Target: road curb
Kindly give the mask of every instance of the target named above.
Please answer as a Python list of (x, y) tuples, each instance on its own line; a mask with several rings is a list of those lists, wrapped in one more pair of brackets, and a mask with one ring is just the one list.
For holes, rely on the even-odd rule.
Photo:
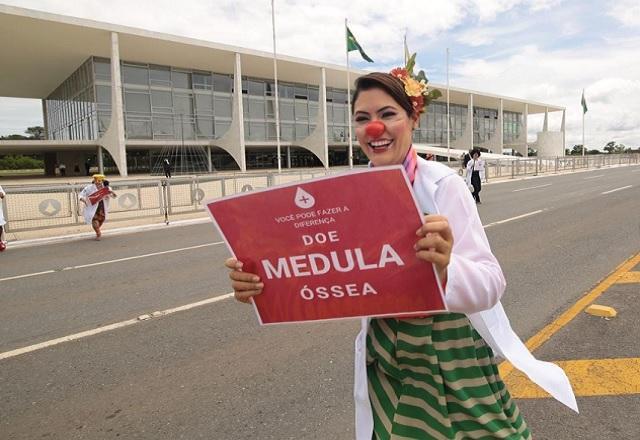
[[(131, 226), (108, 230), (102, 233), (103, 237), (122, 235), (165, 228), (187, 226), (211, 222), (207, 216), (203, 218), (173, 221), (168, 224), (162, 223), (157, 223), (146, 225)], [(7, 246), (11, 249), (15, 249), (50, 244), (88, 239), (95, 237), (93, 232), (82, 233), (40, 238), (14, 241), (10, 241)]]

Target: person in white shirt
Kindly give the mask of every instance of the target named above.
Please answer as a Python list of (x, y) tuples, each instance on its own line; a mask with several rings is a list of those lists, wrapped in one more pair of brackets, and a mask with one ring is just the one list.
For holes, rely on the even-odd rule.
[[(356, 136), (362, 150), (370, 160), (370, 166), (403, 165), (411, 183), (420, 208), (426, 213), (423, 226), (416, 233), (416, 258), (432, 263), (444, 287), (448, 313), (415, 318), (362, 318), (360, 334), (356, 337), (354, 388), (357, 440), (398, 438), (427, 439), (490, 438), (531, 439), (531, 433), (500, 377), (496, 357), (505, 358), (560, 401), (577, 411), (575, 399), (569, 381), (560, 366), (536, 360), (513, 331), (499, 301), (505, 290), (506, 284), (500, 265), (492, 253), (475, 205), (463, 179), (453, 170), (437, 162), (420, 159), (412, 145), (412, 130), (417, 127), (428, 91), (405, 69), (394, 69), (391, 74), (374, 72), (357, 79), (352, 106)], [(224, 264), (230, 269), (231, 285), (239, 302), (251, 302), (252, 297), (261, 293), (264, 286), (258, 275), (242, 271), (242, 262), (230, 257)], [(421, 89), (421, 95), (407, 93)]]
[(92, 176), (92, 183), (84, 187), (79, 196), (79, 200), (84, 206), (83, 216), (86, 224), (91, 224), (96, 234), (95, 240), (100, 241), (101, 237), (101, 228), (105, 221), (109, 208), (109, 199), (117, 195), (110, 189), (107, 195), (95, 203), (90, 200), (89, 196), (104, 188), (109, 188), (104, 175), (100, 174), (96, 174)]
[(482, 188), (481, 182), (485, 179), (485, 163), (483, 159), (480, 159), (481, 153), (479, 149), (473, 149), (471, 153), (472, 159), (467, 164), (466, 181), (468, 186), (473, 189), (472, 193), (476, 204), (481, 204), (480, 198), (479, 194)]
[(6, 243), (5, 239), (4, 226), (6, 223), (3, 212), (3, 205), (2, 201), (5, 197), (6, 194), (0, 185), (0, 253), (6, 249)]

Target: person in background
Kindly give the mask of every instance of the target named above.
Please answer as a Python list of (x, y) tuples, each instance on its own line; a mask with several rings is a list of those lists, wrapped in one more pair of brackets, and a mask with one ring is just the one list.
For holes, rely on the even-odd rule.
[(462, 155), (463, 168), (464, 166), (465, 170), (468, 163), (471, 159), (471, 157), (469, 153), (467, 152)]
[(61, 178), (66, 176), (66, 166), (62, 161), (59, 165), (59, 170)]
[(171, 165), (168, 159), (169, 158), (165, 158), (162, 164), (164, 173), (166, 178), (171, 178)]
[(90, 175), (91, 165), (91, 159), (89, 158), (87, 158), (85, 162), (85, 168), (86, 176), (88, 176)]
[[(105, 221), (109, 208), (109, 199), (117, 196), (114, 192), (110, 190), (108, 183), (105, 179), (105, 176), (101, 174), (95, 174), (91, 183), (84, 188), (79, 195), (79, 200), (84, 206), (84, 210), (83, 215), (86, 223), (92, 225), (96, 235), (95, 239), (98, 241), (101, 239), (101, 228)], [(90, 200), (90, 196), (107, 187), (108, 193), (98, 201), (94, 203)]]
[(7, 243), (5, 239), (4, 227), (6, 223), (3, 212), (3, 204), (2, 202), (6, 194), (0, 185), (0, 252), (5, 251)]
[(482, 186), (481, 183), (485, 178), (485, 164), (484, 160), (480, 159), (481, 152), (477, 149), (473, 149), (471, 152), (472, 159), (466, 164), (467, 172), (466, 177), (467, 185), (474, 188), (472, 193), (476, 204), (481, 204), (480, 198), (479, 194)]
[[(422, 226), (416, 232), (415, 257), (433, 266), (443, 286), (448, 313), (415, 318), (363, 318), (356, 342), (354, 389), (357, 440), (386, 439), (445, 439), (498, 438), (516, 440), (530, 440), (531, 434), (515, 402), (501, 379), (495, 355), (505, 358), (566, 405), (577, 411), (577, 405), (567, 377), (557, 365), (537, 361), (510, 327), (509, 321), (499, 301), (506, 288), (503, 272), (491, 249), (477, 210), (464, 182), (455, 171), (440, 163), (419, 158), (411, 142), (413, 129), (417, 127), (427, 94), (426, 85), (419, 82), (404, 69), (394, 69), (391, 74), (376, 72), (357, 78), (352, 104), (355, 131), (360, 147), (370, 161), (370, 166), (403, 165), (413, 187), (421, 211), (425, 213)], [(265, 284), (257, 274), (243, 271), (243, 262), (230, 257), (225, 263), (230, 272), (231, 285), (238, 301), (251, 303), (253, 296), (261, 294)], [(362, 188), (363, 196), (371, 196), (376, 190)]]

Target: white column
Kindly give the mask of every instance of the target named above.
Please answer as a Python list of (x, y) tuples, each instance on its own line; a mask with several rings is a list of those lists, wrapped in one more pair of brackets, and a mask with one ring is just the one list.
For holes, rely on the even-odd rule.
[(524, 135), (524, 150), (521, 154), (525, 157), (528, 157), (528, 105), (526, 102), (524, 105), (523, 123)]
[(232, 119), (230, 127), (224, 135), (215, 142), (216, 145), (229, 153), (234, 159), (242, 172), (246, 171), (245, 139), (244, 134), (244, 119), (243, 114), (241, 60), (240, 53), (235, 53), (234, 80), (234, 85)]
[(42, 98), (42, 111), (43, 115), (44, 135), (44, 140), (48, 140), (49, 139), (48, 120), (48, 114), (46, 106), (46, 100)]
[(328, 159), (327, 118), (326, 105), (326, 73), (325, 68), (321, 68), (321, 73), (319, 89), (318, 114), (315, 123), (315, 127), (312, 133), (304, 139), (298, 141), (299, 145), (311, 151), (321, 162), (327, 170), (329, 166)]
[[(324, 158), (325, 168), (328, 169), (329, 168), (328, 145), (328, 128), (327, 111), (326, 88), (326, 69), (323, 67), (321, 71), (320, 99), (319, 106), (322, 110), (322, 130), (324, 145)], [(347, 115), (350, 115), (350, 107), (347, 110)]]
[(474, 106), (473, 101), (473, 95), (474, 94), (470, 93), (468, 99), (467, 123), (467, 125), (470, 129), (470, 142), (469, 149), (473, 149), (474, 145), (474, 121), (473, 110)]
[(207, 146), (207, 162), (208, 172), (211, 173), (213, 169), (212, 164), (211, 150), (211, 146)]
[(121, 176), (127, 176), (126, 146), (125, 141), (125, 134), (124, 115), (122, 95), (122, 86), (120, 68), (119, 43), (118, 34), (112, 31), (111, 36), (111, 58), (110, 62), (111, 68), (111, 115), (110, 124), (103, 136), (99, 139), (97, 143), (106, 149), (111, 155), (118, 169)]
[(497, 130), (498, 144), (498, 154), (503, 154), (504, 142), (504, 103), (502, 98), (499, 99), (498, 116)]
[(239, 53), (235, 53), (234, 85), (235, 89), (234, 98), (237, 102), (237, 115), (233, 116), (238, 118), (238, 130), (240, 150), (241, 154), (240, 157), (241, 161), (240, 166), (242, 172), (246, 171), (246, 157), (245, 146), (244, 123), (243, 103), (242, 94), (242, 76), (241, 57)]
[(547, 132), (548, 130), (548, 107), (545, 107), (545, 111), (543, 127), (543, 132)]
[(566, 108), (562, 113), (561, 131), (562, 135), (562, 153), (563, 157), (565, 155), (566, 145), (566, 133), (565, 128)]
[(291, 147), (289, 146), (287, 146), (287, 168), (290, 169), (291, 169)]

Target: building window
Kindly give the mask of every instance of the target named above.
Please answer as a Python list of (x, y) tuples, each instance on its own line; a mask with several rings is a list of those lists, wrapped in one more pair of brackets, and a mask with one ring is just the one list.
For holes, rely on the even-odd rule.
[(140, 93), (127, 91), (125, 94), (125, 112), (151, 113), (151, 106), (149, 97), (149, 93)]
[(191, 74), (187, 72), (177, 71), (173, 70), (171, 73), (171, 78), (173, 87), (176, 88), (187, 89), (191, 89)]
[(194, 72), (192, 76), (193, 84), (193, 88), (203, 90), (212, 90), (213, 86), (213, 82), (211, 74), (207, 73)]
[(172, 93), (168, 91), (152, 90), (151, 93), (151, 99), (152, 107), (154, 111), (160, 110), (161, 111), (171, 111), (173, 107)]
[(149, 69), (145, 66), (138, 66), (125, 64), (122, 66), (122, 70), (123, 82), (126, 84), (141, 85), (145, 85), (145, 86), (149, 84)]
[(149, 70), (150, 78), (150, 83), (152, 86), (171, 87), (171, 71), (169, 67), (163, 66), (150, 66)]

